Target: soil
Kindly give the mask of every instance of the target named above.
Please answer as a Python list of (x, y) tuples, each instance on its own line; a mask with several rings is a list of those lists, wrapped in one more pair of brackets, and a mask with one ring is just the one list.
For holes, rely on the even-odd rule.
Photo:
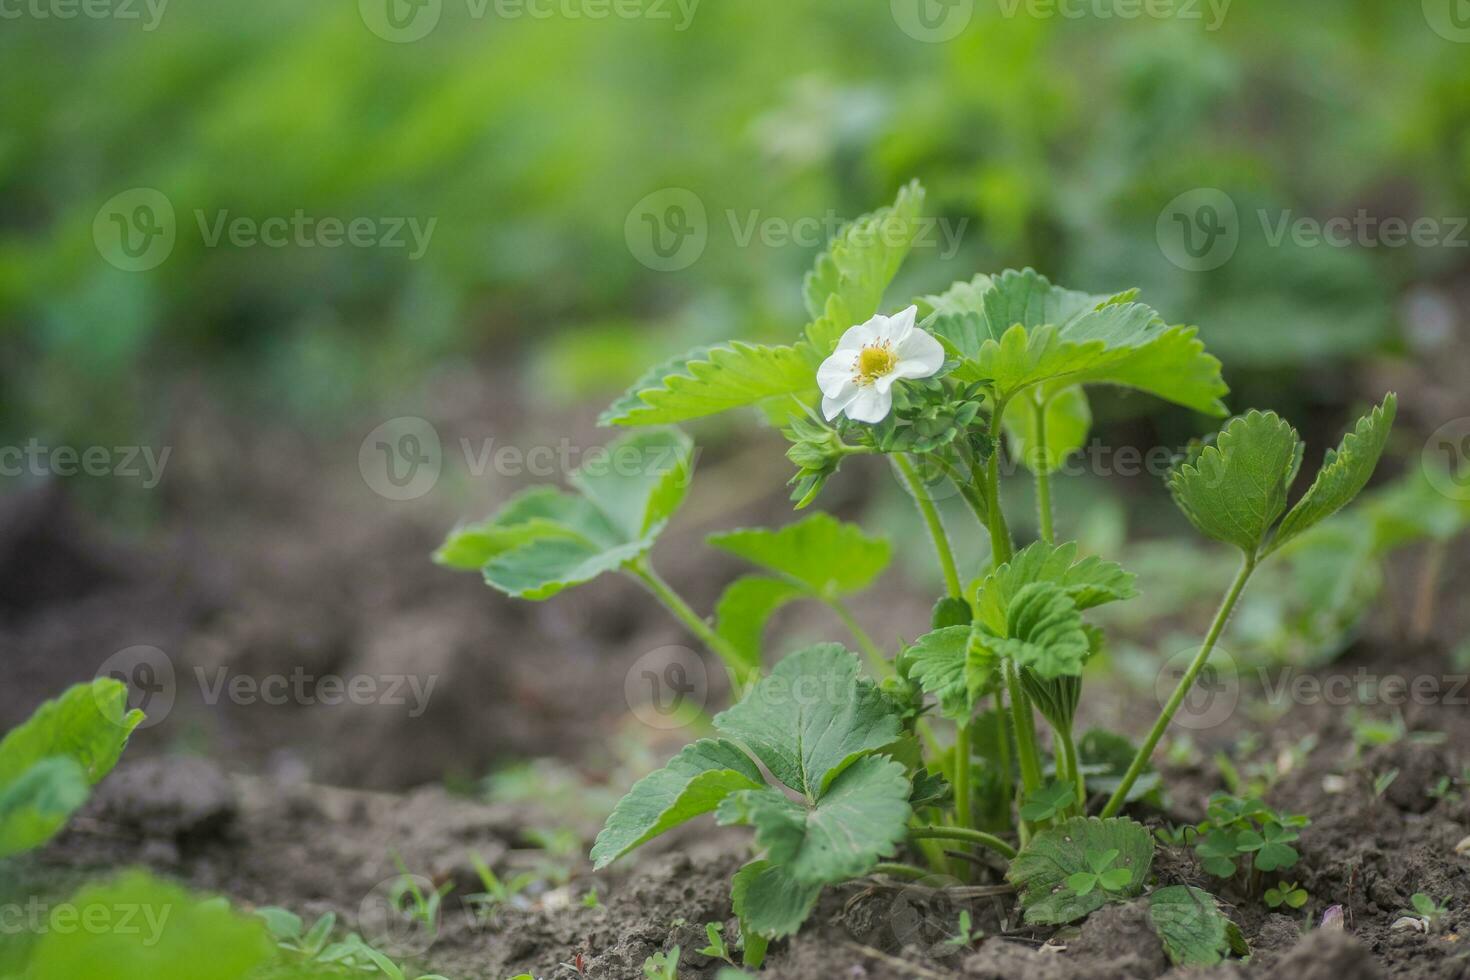
[[(650, 953), (680, 945), (682, 978), (713, 978), (719, 965), (703, 956), (704, 923), (729, 921), (728, 879), (746, 856), (747, 836), (702, 821), (671, 833), (615, 867), (593, 875), (583, 859), (598, 819), (554, 795), (488, 803), (478, 793), (450, 792), (506, 761), (553, 754), (580, 785), (620, 790), (625, 783), (610, 743), (629, 712), (617, 689), (639, 652), (688, 641), (627, 584), (609, 579), (555, 604), (514, 604), (424, 561), (447, 523), (442, 509), (409, 510), (382, 521), (381, 500), (297, 486), (284, 477), (227, 519), (172, 521), (142, 543), (117, 543), (79, 515), (55, 486), (9, 496), (0, 505), (0, 644), (11, 681), (0, 687), (0, 729), (14, 724), (65, 684), (90, 678), (118, 649), (145, 643), (165, 651), (176, 673), (175, 705), (159, 727), (139, 732), (124, 761), (65, 833), (15, 873), (57, 893), (85, 877), (136, 864), (248, 906), (283, 905), (308, 918), (331, 910), (385, 951), (457, 980), (501, 980), (525, 971), (543, 980), (579, 977), (637, 980)], [(1302, 835), (1296, 876), (1312, 897), (1301, 913), (1273, 914), (1258, 900), (1225, 894), (1254, 954), (1190, 976), (1352, 980), (1381, 977), (1470, 978), (1470, 856), (1455, 849), (1470, 833), (1470, 797), (1431, 794), (1439, 781), (1470, 766), (1470, 690), (1403, 708), (1410, 731), (1444, 733), (1438, 742), (1408, 738), (1359, 754), (1345, 708), (1308, 704), (1254, 723), (1244, 712), (1196, 739), (1198, 760), (1169, 768), (1167, 810), (1134, 813), (1150, 824), (1199, 820), (1207, 794), (1224, 787), (1211, 756), (1251, 729), (1259, 739), (1250, 759), (1281, 762), (1267, 801), (1313, 819)], [(1068, 932), (1025, 928), (992, 869), (966, 892), (871, 880), (829, 890), (801, 935), (773, 946), (763, 975), (775, 978), (1127, 978), (1176, 977), (1138, 905), (1112, 905)], [(209, 703), (197, 671), (258, 676), (297, 669), (344, 676), (405, 670), (440, 681), (427, 710), (415, 718), (402, 708)], [(1464, 622), (1451, 622), (1412, 650), (1380, 626), (1318, 676), (1369, 673), (1443, 677)], [(581, 845), (565, 863), (568, 881), (545, 875), (520, 900), (481, 918), (461, 900), (479, 889), (469, 854), (474, 851), (504, 876), (545, 865), (537, 828), (570, 828)], [(426, 936), (383, 913), (397, 861), (440, 884), (454, 882), (437, 935)], [(675, 542), (666, 571), (704, 608), (731, 569)], [(1443, 900), (1451, 911), (1430, 933), (1391, 928), (1415, 891)], [(1161, 849), (1156, 868), (1162, 883), (1211, 884), (1189, 854)], [(961, 907), (983, 937), (963, 948), (944, 942)], [(1331, 904), (1345, 907), (1344, 932), (1314, 928)], [(187, 509), (192, 515), (225, 513), (207, 501)], [(1305, 759), (1285, 751), (1316, 735)], [(601, 904), (584, 908), (582, 896), (595, 887)], [(1450, 568), (1448, 578), (1463, 582), (1470, 568)]]

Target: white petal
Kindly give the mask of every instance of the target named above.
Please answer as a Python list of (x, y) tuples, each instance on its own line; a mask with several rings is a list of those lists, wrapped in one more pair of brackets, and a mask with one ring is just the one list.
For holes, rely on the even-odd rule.
[(877, 321), (884, 318), (875, 316), (865, 323), (849, 327), (840, 338), (835, 352), (856, 351), (878, 339), (877, 326)]
[(894, 350), (900, 359), (894, 373), (901, 377), (910, 378), (922, 378), (931, 376), (941, 369), (945, 360), (945, 352), (941, 342), (922, 329), (916, 329)]
[(822, 405), (824, 417), (829, 421), (845, 410), (858, 396), (862, 390), (849, 379), (845, 385), (833, 395), (824, 395)]
[(891, 345), (895, 347), (906, 339), (909, 333), (913, 328), (913, 317), (905, 312), (891, 317), (876, 315), (869, 323), (874, 324), (876, 337), (879, 341), (886, 341)]
[(844, 352), (840, 348), (837, 352), (825, 359), (819, 367), (816, 376), (819, 387), (824, 395), (835, 396), (843, 386), (852, 382), (854, 358), (858, 356), (857, 352)]
[(888, 391), (879, 389), (876, 385), (859, 387), (857, 395), (845, 409), (846, 416), (856, 421), (868, 423), (878, 423), (888, 416), (892, 406), (892, 396)]
[(890, 329), (894, 331), (895, 343), (909, 336), (915, 325), (917, 312), (917, 305), (911, 306), (890, 317)]

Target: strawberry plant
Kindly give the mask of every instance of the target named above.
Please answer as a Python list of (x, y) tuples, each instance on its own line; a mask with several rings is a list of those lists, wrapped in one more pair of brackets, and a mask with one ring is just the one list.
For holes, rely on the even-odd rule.
[[(479, 572), (491, 587), (537, 601), (609, 572), (629, 575), (666, 606), (727, 668), (736, 701), (712, 720), (712, 731), (634, 785), (610, 815), (591, 852), (598, 869), (696, 815), (752, 828), (755, 856), (733, 877), (732, 896), (749, 966), (759, 966), (767, 943), (799, 930), (825, 887), (872, 873), (917, 879), (937, 870), (965, 877), (987, 862), (1016, 886), (1027, 923), (1059, 926), (1148, 889), (1155, 839), (1121, 809), (1158, 786), (1151, 761), (1160, 739), (1206, 664), (1254, 571), (1287, 543), (1346, 506), (1371, 478), (1396, 410), (1392, 394), (1333, 449), (1303, 495), (1288, 507), (1305, 448), (1290, 425), (1271, 412), (1249, 411), (1194, 447), (1167, 479), (1172, 499), (1201, 534), (1237, 549), (1242, 561), (1199, 648), (1139, 746), (1114, 733), (1073, 733), (1086, 667), (1105, 645), (1089, 611), (1135, 598), (1134, 576), (1056, 536), (1051, 480), (1090, 433), (1089, 388), (1117, 385), (1211, 416), (1227, 416), (1221, 366), (1189, 326), (1172, 325), (1131, 291), (1094, 295), (1058, 287), (1030, 269), (976, 276), (936, 295), (884, 302), (916, 231), (924, 194), (911, 184), (893, 204), (853, 223), (832, 242), (802, 286), (810, 322), (785, 345), (724, 344), (696, 350), (653, 368), (601, 415), (603, 425), (646, 428), (613, 441), (606, 455), (633, 465), (586, 467), (570, 476), (574, 493), (546, 487), (523, 492), (488, 520), (454, 530), (436, 555), (441, 563)], [(858, 628), (845, 603), (872, 583), (889, 559), (885, 541), (820, 513), (779, 529), (740, 529), (709, 540), (762, 570), (734, 581), (707, 620), (655, 571), (651, 553), (686, 492), (693, 468), (693, 442), (672, 426), (739, 408), (758, 408), (787, 435), (796, 509), (809, 507), (851, 458), (883, 456), (914, 500), (945, 584), (927, 633), (887, 650)], [(1152, 920), (1177, 963), (1207, 963), (1240, 949), (1239, 934), (1208, 893), (1180, 885), (1151, 895)], [(793, 601), (820, 601), (837, 612), (863, 659), (839, 643), (819, 643), (777, 660), (763, 638), (773, 611)], [(1245, 856), (1258, 870), (1289, 868), (1294, 823), (1275, 819), (1233, 832), (1216, 868)], [(990, 563), (977, 581), (963, 581), (936, 496), (954, 492), (990, 539)], [(1003, 453), (1019, 461), (1034, 481), (1040, 539), (1017, 548), (1001, 500)], [(954, 861), (945, 848), (964, 848), (970, 861)]]

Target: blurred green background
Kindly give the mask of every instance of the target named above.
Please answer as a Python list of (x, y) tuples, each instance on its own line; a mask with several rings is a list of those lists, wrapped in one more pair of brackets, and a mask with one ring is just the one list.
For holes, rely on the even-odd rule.
[[(715, 0), (255, 0), (114, 0), (100, 16), (56, 17), (62, 4), (30, 0), (0, 31), (0, 336), (6, 439), (104, 440), (168, 425), (169, 389), (184, 378), (243, 408), (328, 427), (368, 400), (419, 383), (446, 360), (526, 364), (552, 399), (599, 399), (631, 380), (651, 359), (712, 338), (788, 336), (800, 328), (799, 280), (818, 244), (741, 238), (751, 219), (851, 218), (884, 202), (908, 179), (920, 178), (958, 247), (919, 249), (900, 286), (925, 290), (974, 273), (1030, 264), (1070, 287), (1106, 292), (1134, 285), (1173, 321), (1199, 323), (1237, 392), (1297, 397), (1317, 378), (1328, 393), (1342, 364), (1399, 346), (1415, 287), (1456, 282), (1466, 269), (1465, 248), (1272, 244), (1263, 217), (1454, 216), (1470, 197), (1470, 45), (1456, 40), (1455, 1), (1177, 2), (1151, 17), (1129, 0), (1044, 5), (1036, 0), (898, 0), (857, 4)], [(216, 221), (297, 216), (390, 226), (399, 217), (434, 223), (425, 249), (209, 242)], [(1197, 272), (1169, 261), (1169, 203), (1200, 188), (1220, 188), (1238, 210), (1238, 246), (1224, 264)], [(663, 272), (638, 261), (638, 202), (668, 187), (688, 189), (704, 207), (707, 247), (688, 267)], [(175, 239), (163, 262), (140, 272), (105, 259), (109, 201), (137, 187), (158, 190), (174, 210)]]

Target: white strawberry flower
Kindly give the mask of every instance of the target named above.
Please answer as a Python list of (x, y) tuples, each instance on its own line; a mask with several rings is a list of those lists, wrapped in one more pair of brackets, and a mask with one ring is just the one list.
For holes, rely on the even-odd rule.
[(892, 385), (896, 380), (927, 378), (938, 372), (945, 361), (944, 349), (935, 338), (915, 325), (917, 306), (912, 306), (893, 316), (875, 315), (865, 323), (848, 328), (839, 340), (836, 350), (818, 367), (817, 380), (823, 395), (822, 409), (828, 421), (840, 414), (859, 422), (876, 423), (885, 419), (892, 409)]

